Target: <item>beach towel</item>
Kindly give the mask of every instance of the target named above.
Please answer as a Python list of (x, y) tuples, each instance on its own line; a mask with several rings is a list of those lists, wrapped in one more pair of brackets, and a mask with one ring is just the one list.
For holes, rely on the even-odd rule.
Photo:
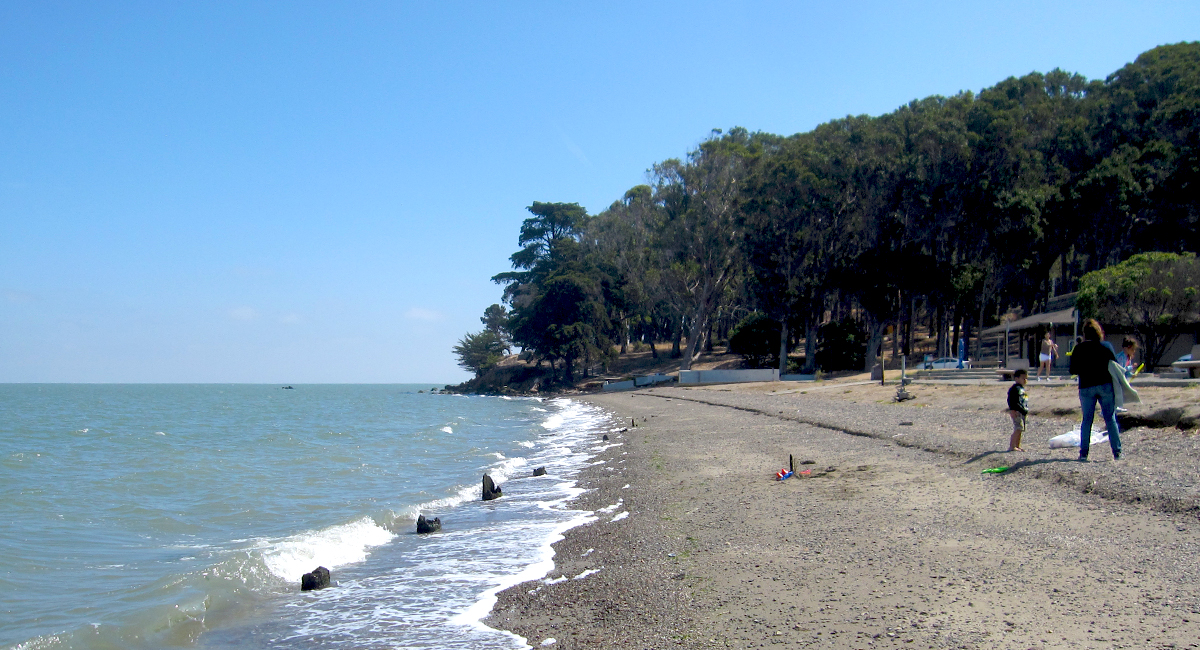
[(1114, 391), (1115, 403), (1116, 407), (1123, 407), (1126, 402), (1133, 403), (1141, 403), (1140, 397), (1137, 391), (1131, 387), (1124, 373), (1124, 369), (1114, 361), (1109, 361), (1109, 371), (1112, 378), (1112, 382)]

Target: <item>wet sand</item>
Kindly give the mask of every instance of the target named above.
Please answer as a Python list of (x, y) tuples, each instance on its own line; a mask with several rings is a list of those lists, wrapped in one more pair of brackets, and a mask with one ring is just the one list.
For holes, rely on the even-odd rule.
[[(1008, 419), (996, 408), (975, 406), (958, 394), (941, 404), (892, 404), (861, 388), (824, 386), (834, 391), (781, 392), (779, 384), (731, 387), (671, 388), (587, 397), (637, 426), (620, 433), (584, 477), (579, 507), (597, 511), (597, 522), (571, 530), (556, 546), (555, 569), (549, 576), (502, 592), (488, 624), (523, 635), (534, 648), (753, 648), (774, 646), (840, 648), (1200, 648), (1200, 497), (1197, 493), (1200, 435), (1174, 429), (1135, 429), (1125, 433), (1125, 459), (1112, 463), (1106, 444), (1093, 447), (1093, 463), (1077, 464), (1074, 450), (1048, 450), (1044, 441), (1071, 426), (1069, 420), (1034, 416), (1024, 453), (1006, 453)], [(773, 478), (791, 454), (806, 475), (780, 482)], [(982, 468), (1015, 466), (1005, 474), (981, 474)]]

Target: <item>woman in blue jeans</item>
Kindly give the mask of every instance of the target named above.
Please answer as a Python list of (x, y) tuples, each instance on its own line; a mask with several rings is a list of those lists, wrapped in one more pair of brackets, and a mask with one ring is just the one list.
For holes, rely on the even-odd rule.
[(1119, 460), (1121, 455), (1121, 444), (1115, 416), (1115, 396), (1108, 364), (1116, 360), (1112, 350), (1103, 345), (1104, 335), (1102, 328), (1095, 319), (1087, 319), (1083, 325), (1084, 341), (1076, 346), (1071, 354), (1070, 373), (1079, 377), (1078, 387), (1082, 413), (1079, 461), (1086, 461), (1089, 453), (1092, 424), (1094, 419), (1096, 403), (1099, 402), (1102, 414), (1106, 424), (1110, 446), (1115, 460)]

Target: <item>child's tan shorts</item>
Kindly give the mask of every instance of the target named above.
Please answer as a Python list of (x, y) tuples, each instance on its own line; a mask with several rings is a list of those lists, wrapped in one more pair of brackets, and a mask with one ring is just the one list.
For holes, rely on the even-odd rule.
[(1014, 428), (1014, 432), (1025, 432), (1026, 428), (1026, 416), (1020, 412), (1015, 410), (1009, 410), (1008, 412), (1013, 422)]

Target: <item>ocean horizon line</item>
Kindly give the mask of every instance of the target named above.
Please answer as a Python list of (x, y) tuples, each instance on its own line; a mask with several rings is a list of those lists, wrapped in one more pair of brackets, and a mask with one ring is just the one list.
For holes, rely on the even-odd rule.
[(323, 386), (341, 385), (346, 386), (394, 386), (455, 385), (452, 381), (402, 382), (297, 382), (280, 381), (276, 382), (266, 381), (164, 381), (153, 382), (139, 381), (0, 381), (0, 385), (247, 385), (256, 386), (260, 385)]

